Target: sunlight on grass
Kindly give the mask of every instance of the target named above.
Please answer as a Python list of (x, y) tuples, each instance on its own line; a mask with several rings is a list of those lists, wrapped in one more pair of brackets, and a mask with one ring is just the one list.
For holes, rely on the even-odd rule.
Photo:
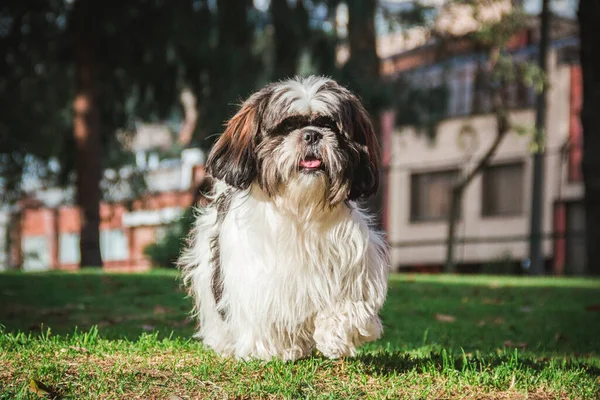
[(31, 379), (47, 385), (52, 394), (76, 398), (169, 398), (172, 394), (184, 398), (236, 397), (249, 398), (482, 398), (598, 398), (600, 394), (600, 321), (598, 310), (600, 299), (600, 281), (589, 279), (398, 275), (391, 277), (388, 301), (382, 315), (386, 331), (383, 339), (364, 347), (355, 359), (330, 361), (315, 353), (311, 358), (293, 363), (271, 362), (242, 362), (219, 358), (191, 338), (195, 326), (187, 317), (190, 301), (180, 289), (175, 271), (155, 271), (146, 274), (120, 275), (86, 271), (78, 274), (58, 273), (33, 274), (13, 273), (0, 275), (0, 324), (5, 325), (0, 334), (0, 399), (35, 398), (30, 387)]

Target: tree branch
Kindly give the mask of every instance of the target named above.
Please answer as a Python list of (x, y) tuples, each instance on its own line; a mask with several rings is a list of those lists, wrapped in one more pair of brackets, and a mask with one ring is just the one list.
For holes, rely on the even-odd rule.
[[(483, 168), (488, 165), (489, 161), (495, 153), (497, 149), (511, 127), (507, 108), (508, 100), (507, 81), (501, 78), (499, 86), (489, 86), (492, 99), (492, 107), (497, 121), (496, 135), (493, 142), (482, 157), (478, 161), (476, 166), (469, 172), (457, 183), (452, 186), (450, 208), (448, 216), (448, 229), (445, 272), (455, 272), (454, 253), (456, 230), (456, 224), (460, 211), (460, 206), (463, 192), (476, 175), (480, 173)], [(494, 46), (490, 49), (488, 67), (488, 72), (490, 77), (500, 58), (500, 46)]]

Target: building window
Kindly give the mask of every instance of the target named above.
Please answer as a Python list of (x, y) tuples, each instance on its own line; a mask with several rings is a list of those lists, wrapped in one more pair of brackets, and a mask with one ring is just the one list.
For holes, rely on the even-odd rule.
[(458, 169), (434, 172), (413, 174), (411, 177), (411, 221), (433, 221), (447, 219), (450, 208), (452, 186), (459, 173)]
[(23, 259), (23, 270), (28, 271), (41, 271), (49, 269), (51, 266), (49, 241), (47, 237), (42, 235), (37, 236), (27, 236), (23, 237), (21, 242)]
[(576, 201), (566, 203), (566, 260), (566, 273), (570, 275), (585, 275), (587, 269), (586, 256), (585, 224), (586, 226), (585, 209), (582, 201)]
[[(519, 81), (513, 83), (508, 86), (508, 107), (514, 109), (532, 108), (535, 104), (535, 98), (536, 98), (534, 89), (529, 87), (519, 80)], [(523, 79), (522, 77), (517, 79)]]
[(474, 80), (475, 76), (473, 67), (469, 65), (462, 65), (451, 72), (448, 78), (449, 80), (449, 89), (448, 108), (447, 113), (449, 117), (464, 116), (472, 113), (474, 85)]
[[(491, 86), (494, 82), (488, 71), (485, 70), (483, 64), (479, 64), (476, 69), (474, 78), (472, 102), (473, 113), (488, 113), (493, 110), (491, 98), (492, 92)], [(516, 76), (514, 82), (508, 84), (507, 89), (507, 106), (512, 109), (532, 108), (535, 104), (536, 96), (534, 89), (527, 86), (524, 82), (524, 76), (518, 64), (515, 67)], [(516, 63), (525, 62), (522, 60), (517, 60)]]
[(122, 230), (116, 229), (111, 230), (102, 230), (100, 233), (100, 238), (101, 256), (104, 261), (121, 261), (129, 259), (129, 244), (127, 235)]
[(486, 168), (483, 173), (482, 196), (482, 216), (520, 215), (523, 210), (523, 179), (524, 167), (522, 162), (491, 166)]
[(76, 233), (61, 233), (59, 237), (59, 260), (60, 264), (77, 264), (80, 262), (80, 258), (79, 235)]

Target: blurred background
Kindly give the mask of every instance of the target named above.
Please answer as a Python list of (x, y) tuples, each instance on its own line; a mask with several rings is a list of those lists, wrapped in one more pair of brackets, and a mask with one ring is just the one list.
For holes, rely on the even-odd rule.
[[(592, 179), (600, 170), (590, 155), (595, 141), (584, 142), (586, 124), (580, 121), (586, 65), (580, 62), (580, 49), (594, 40), (594, 21), (579, 14), (588, 31), (579, 28), (576, 0), (465, 0), (461, 1), (347, 0), (101, 0), (3, 0), (0, 9), (0, 268), (33, 271), (101, 266), (107, 271), (142, 271), (154, 267), (172, 267), (191, 222), (191, 206), (203, 203), (202, 193), (209, 184), (203, 166), (210, 148), (242, 100), (268, 82), (298, 75), (320, 74), (332, 77), (359, 95), (370, 113), (381, 144), (382, 188), (369, 205), (387, 234), (395, 271), (574, 275), (599, 274), (599, 252), (587, 243), (598, 243), (598, 202), (585, 198), (600, 191)], [(580, 7), (593, 6), (582, 0)]]

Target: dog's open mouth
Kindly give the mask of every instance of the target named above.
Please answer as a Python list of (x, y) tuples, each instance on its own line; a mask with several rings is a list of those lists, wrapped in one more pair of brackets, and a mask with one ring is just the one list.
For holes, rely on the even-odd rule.
[(307, 157), (302, 160), (301, 160), (299, 164), (302, 171), (304, 171), (308, 172), (320, 170), (322, 165), (322, 161), (318, 158), (314, 156), (307, 156)]

